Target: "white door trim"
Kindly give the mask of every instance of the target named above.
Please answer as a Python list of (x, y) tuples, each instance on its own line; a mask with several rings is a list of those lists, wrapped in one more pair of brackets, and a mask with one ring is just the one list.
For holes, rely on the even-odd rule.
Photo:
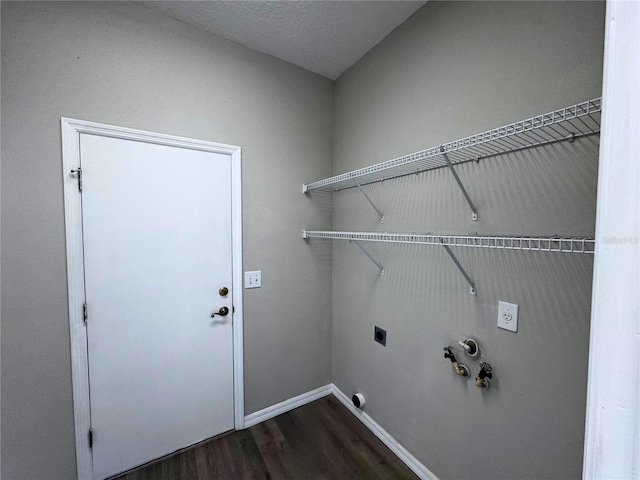
[(232, 264), (233, 280), (232, 299), (234, 308), (233, 319), (233, 365), (234, 417), (235, 429), (244, 429), (243, 330), (242, 232), (241, 175), (241, 147), (90, 122), (61, 117), (66, 248), (73, 393), (77, 467), (77, 472), (79, 480), (92, 479), (92, 457), (88, 441), (88, 434), (90, 426), (90, 411), (87, 339), (83, 308), (84, 298), (84, 277), (81, 197), (76, 176), (70, 172), (80, 165), (80, 134), (83, 133), (229, 155), (231, 160), (232, 216)]
[(640, 341), (639, 334), (640, 286), (640, 195), (637, 188), (640, 183), (640, 140), (637, 133), (640, 129), (640, 97), (637, 92), (640, 79), (640, 43), (637, 36), (640, 23), (640, 3), (633, 1), (607, 1), (603, 76), (602, 119), (596, 217), (596, 245), (594, 263), (587, 402), (583, 470), (583, 479), (637, 479), (640, 471), (640, 403), (637, 395), (640, 390)]

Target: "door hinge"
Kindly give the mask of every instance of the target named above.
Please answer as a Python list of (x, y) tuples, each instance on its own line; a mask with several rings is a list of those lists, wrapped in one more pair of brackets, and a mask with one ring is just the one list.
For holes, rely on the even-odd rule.
[(88, 306), (86, 302), (84, 302), (83, 305), (83, 314), (84, 322), (86, 325), (88, 318)]
[(88, 432), (88, 436), (89, 448), (92, 449), (93, 445), (93, 431), (91, 427)]
[(79, 192), (82, 192), (82, 168), (80, 167), (76, 168), (78, 169), (71, 170), (71, 173), (77, 174), (76, 175), (78, 182), (78, 186)]

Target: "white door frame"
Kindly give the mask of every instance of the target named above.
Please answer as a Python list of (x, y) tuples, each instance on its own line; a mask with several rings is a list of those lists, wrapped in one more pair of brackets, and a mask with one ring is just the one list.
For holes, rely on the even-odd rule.
[(640, 402), (637, 394), (640, 389), (640, 341), (638, 337), (640, 304), (640, 269), (638, 263), (640, 255), (640, 230), (639, 226), (640, 196), (638, 189), (640, 178), (639, 156), (640, 152), (640, 98), (637, 93), (640, 82), (640, 43), (637, 38), (640, 21), (640, 2), (609, 0), (607, 4), (603, 77), (602, 119), (596, 221), (596, 244), (594, 264), (587, 402), (583, 471), (583, 479), (637, 479), (640, 469)]
[(77, 468), (79, 480), (91, 479), (93, 470), (92, 457), (88, 439), (90, 418), (89, 378), (87, 348), (87, 335), (83, 307), (85, 301), (82, 226), (81, 196), (76, 175), (72, 173), (80, 164), (80, 134), (82, 133), (228, 155), (231, 162), (232, 273), (233, 326), (233, 368), (234, 422), (236, 431), (244, 428), (243, 336), (242, 225), (241, 185), (241, 151), (240, 147), (84, 121), (61, 117), (63, 177), (69, 313)]

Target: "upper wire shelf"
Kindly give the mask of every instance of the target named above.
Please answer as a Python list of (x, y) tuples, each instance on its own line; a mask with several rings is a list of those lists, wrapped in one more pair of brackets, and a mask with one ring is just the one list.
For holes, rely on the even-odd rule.
[(515, 250), (541, 251), (550, 252), (594, 254), (595, 239), (586, 237), (526, 237), (502, 236), (452, 235), (402, 233), (327, 231), (319, 231), (303, 230), (302, 238), (319, 238), (345, 240), (360, 242), (376, 242), (464, 247)]
[(448, 166), (443, 154), (447, 154), (452, 165), (480, 160), (498, 155), (567, 140), (572, 141), (577, 138), (600, 133), (601, 97), (597, 98), (503, 126), (441, 145), (366, 167), (307, 184), (303, 184), (303, 192), (314, 190), (336, 191)]

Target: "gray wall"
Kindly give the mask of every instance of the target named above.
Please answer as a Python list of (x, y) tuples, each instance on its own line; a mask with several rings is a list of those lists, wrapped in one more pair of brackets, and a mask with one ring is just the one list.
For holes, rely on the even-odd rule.
[(75, 466), (63, 209), (60, 116), (70, 117), (238, 145), (243, 148), (244, 269), (263, 271), (263, 288), (245, 291), (245, 378), (247, 414), (330, 382), (331, 249), (325, 245), (309, 249), (298, 237), (305, 224), (331, 228), (330, 204), (312, 202), (300, 195), (301, 181), (331, 175), (333, 82), (312, 73), (132, 5), (113, 3), (2, 3), (2, 476), (7, 479), (74, 478)]
[[(7, 478), (74, 478), (75, 470), (62, 196), (59, 116), (66, 116), (240, 145), (243, 149), (244, 253), (245, 270), (263, 270), (263, 288), (245, 291), (245, 381), (247, 414), (333, 381), (345, 392), (364, 391), (368, 413), (441, 478), (580, 478), (583, 440), (592, 261), (590, 256), (459, 249), (455, 251), (477, 284), (478, 296), (470, 296), (462, 278), (441, 248), (379, 245), (371, 250), (386, 265), (383, 278), (353, 244), (299, 240), (299, 228), (332, 229), (331, 197), (300, 195), (300, 184), (388, 159), (601, 94), (604, 3), (430, 2), (347, 72), (335, 84), (316, 75), (135, 6), (115, 3), (2, 3), (2, 474)], [(470, 211), (448, 172), (436, 171), (369, 186), (369, 195), (385, 210), (386, 222), (382, 226), (362, 196), (351, 190), (334, 195), (334, 229), (523, 235), (594, 235), (598, 139), (590, 138), (461, 166), (458, 170), (480, 212), (480, 222), (470, 223)], [(491, 389), (483, 392), (453, 374), (441, 348), (471, 334), (496, 369)], [(520, 304), (520, 329), (517, 334), (495, 329), (498, 299)], [(386, 349), (371, 341), (374, 324), (388, 329)]]
[[(581, 477), (593, 257), (587, 255), (459, 249), (454, 250), (476, 284), (478, 293), (474, 296), (442, 248), (383, 245), (371, 246), (371, 252), (385, 266), (385, 275), (379, 276), (374, 265), (352, 244), (333, 242), (333, 382), (347, 394), (362, 390), (367, 400), (365, 411), (441, 479), (576, 479)], [(604, 2), (430, 2), (338, 79), (335, 90), (334, 137), (334, 174), (390, 159), (600, 95), (603, 51)], [(334, 194), (334, 229), (338, 230), (511, 235), (594, 235), (598, 139), (592, 137), (463, 165), (456, 169), (479, 210), (480, 221), (471, 223), (470, 210), (448, 171), (439, 170), (368, 186), (368, 193), (385, 214), (385, 224), (379, 224), (375, 212), (355, 189)], [(476, 338), (496, 373), (490, 390), (483, 391), (454, 374), (441, 349), (470, 335)], [(520, 305), (520, 327), (517, 334), (495, 328), (499, 299)], [(374, 324), (388, 331), (386, 349), (372, 341)], [(456, 349), (475, 374), (478, 368)]]

